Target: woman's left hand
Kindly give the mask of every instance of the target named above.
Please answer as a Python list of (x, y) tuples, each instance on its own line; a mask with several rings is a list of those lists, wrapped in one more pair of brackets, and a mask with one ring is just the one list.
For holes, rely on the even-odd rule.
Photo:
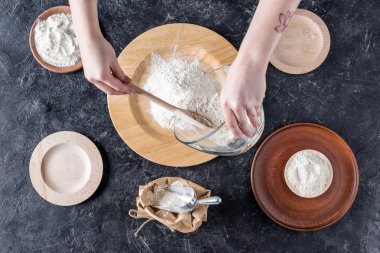
[(238, 57), (230, 67), (226, 81), (222, 88), (221, 97), (221, 104), (224, 117), (226, 124), (228, 127), (236, 137), (240, 137), (244, 136), (251, 137), (259, 126), (260, 107), (264, 99), (266, 87), (266, 80), (265, 76), (267, 65), (267, 63), (256, 63), (248, 59), (242, 59)]

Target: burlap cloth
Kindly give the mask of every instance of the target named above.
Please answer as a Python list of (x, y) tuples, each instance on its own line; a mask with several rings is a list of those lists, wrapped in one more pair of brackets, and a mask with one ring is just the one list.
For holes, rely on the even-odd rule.
[(173, 231), (178, 231), (184, 233), (192, 232), (199, 228), (203, 222), (207, 220), (207, 213), (208, 205), (197, 205), (192, 212), (179, 214), (157, 209), (152, 207), (154, 199), (154, 191), (157, 187), (166, 187), (177, 181), (181, 182), (185, 186), (191, 186), (195, 191), (198, 199), (209, 198), (212, 192), (192, 182), (176, 177), (163, 177), (150, 182), (144, 186), (140, 186), (139, 193), (136, 199), (137, 210), (133, 209), (129, 210), (129, 214), (132, 218), (139, 219), (147, 219), (136, 232), (135, 236), (148, 221), (155, 220), (163, 224)]

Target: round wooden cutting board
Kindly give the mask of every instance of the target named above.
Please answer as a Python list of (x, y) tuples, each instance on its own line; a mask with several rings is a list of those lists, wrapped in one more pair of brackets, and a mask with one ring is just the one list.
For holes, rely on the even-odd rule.
[(330, 47), (330, 36), (328, 28), (321, 18), (312, 12), (301, 9), (297, 9), (282, 37), (279, 43), (273, 53), (270, 61), (277, 69), (290, 74), (301, 74), (309, 72), (320, 66), (327, 57)]
[[(359, 175), (357, 163), (355, 157), (347, 143), (338, 135), (330, 129), (314, 124), (304, 123), (300, 123), (287, 126), (278, 130), (270, 135), (261, 145), (256, 154), (252, 165), (251, 176), (252, 190), (259, 205), (268, 216), (277, 223), (287, 228), (300, 231), (312, 231), (321, 229), (334, 223), (340, 219), (350, 208), (357, 194), (359, 181)], [(318, 151), (325, 155), (331, 163), (333, 170), (333, 179), (329, 188), (320, 196), (313, 198), (303, 198), (295, 194), (287, 187), (284, 176), (284, 171), (286, 163), (292, 155), (299, 151), (305, 149), (310, 149)]]
[[(170, 58), (173, 54), (177, 57), (189, 60), (196, 58), (200, 59), (202, 67), (205, 71), (211, 71), (220, 67), (231, 64), (236, 57), (237, 51), (227, 40), (218, 34), (206, 28), (197, 25), (187, 24), (168, 24), (151, 29), (136, 38), (123, 50), (118, 59), (120, 65), (127, 76), (131, 77), (135, 85), (142, 87), (149, 70), (152, 52), (158, 53), (164, 58)], [(177, 167), (191, 166), (201, 164), (215, 158), (215, 156), (197, 151), (186, 146), (178, 142), (175, 138), (172, 130), (161, 128), (152, 118), (149, 112), (149, 102), (143, 96), (137, 95), (126, 95), (124, 96), (108, 96), (108, 106), (110, 115), (113, 123), (117, 131), (126, 144), (137, 153), (143, 157), (153, 162), (163, 165)]]

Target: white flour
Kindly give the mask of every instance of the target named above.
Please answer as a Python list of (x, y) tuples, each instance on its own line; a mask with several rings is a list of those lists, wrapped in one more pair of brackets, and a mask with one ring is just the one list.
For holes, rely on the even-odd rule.
[(72, 15), (60, 13), (61, 14), (55, 14), (49, 17), (45, 20), (40, 20), (38, 21), (34, 31), (34, 36), (36, 48), (39, 54), (44, 61), (49, 64), (60, 67), (64, 67), (74, 65), (80, 61), (80, 54), (79, 45), (73, 29)]
[[(195, 112), (209, 119), (214, 125), (218, 126), (224, 121), (222, 112), (219, 103), (219, 94), (214, 80), (206, 73), (201, 70), (199, 60), (195, 60), (191, 62), (173, 57), (167, 60), (163, 59), (159, 54), (152, 54), (152, 66), (148, 77), (144, 86), (145, 90), (153, 94), (171, 104), (175, 106)], [(175, 116), (171, 112), (152, 102), (150, 104), (150, 112), (155, 121), (163, 128), (173, 128)]]
[(308, 150), (303, 150), (296, 153), (291, 159), (288, 167), (287, 167), (285, 172), (286, 180), (301, 196), (306, 197), (314, 197), (320, 195), (323, 191), (329, 182), (330, 176), (331, 178), (328, 161), (322, 158), (316, 151)]
[[(171, 185), (169, 186), (169, 190), (168, 190), (164, 188), (158, 187), (155, 189), (154, 196), (155, 197), (153, 206), (177, 207), (181, 207), (184, 206), (191, 201), (192, 197), (191, 192), (188, 191), (181, 182), (177, 181)], [(171, 188), (176, 192), (170, 191), (170, 187)], [(178, 192), (180, 193), (175, 193)]]

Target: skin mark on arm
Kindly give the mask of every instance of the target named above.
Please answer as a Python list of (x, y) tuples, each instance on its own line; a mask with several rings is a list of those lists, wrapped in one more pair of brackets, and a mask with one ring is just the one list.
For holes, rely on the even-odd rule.
[(274, 30), (279, 33), (281, 33), (285, 30), (289, 23), (291, 19), (294, 14), (295, 13), (288, 10), (284, 15), (284, 13), (280, 13), (279, 16), (279, 22), (280, 24), (275, 27)]

